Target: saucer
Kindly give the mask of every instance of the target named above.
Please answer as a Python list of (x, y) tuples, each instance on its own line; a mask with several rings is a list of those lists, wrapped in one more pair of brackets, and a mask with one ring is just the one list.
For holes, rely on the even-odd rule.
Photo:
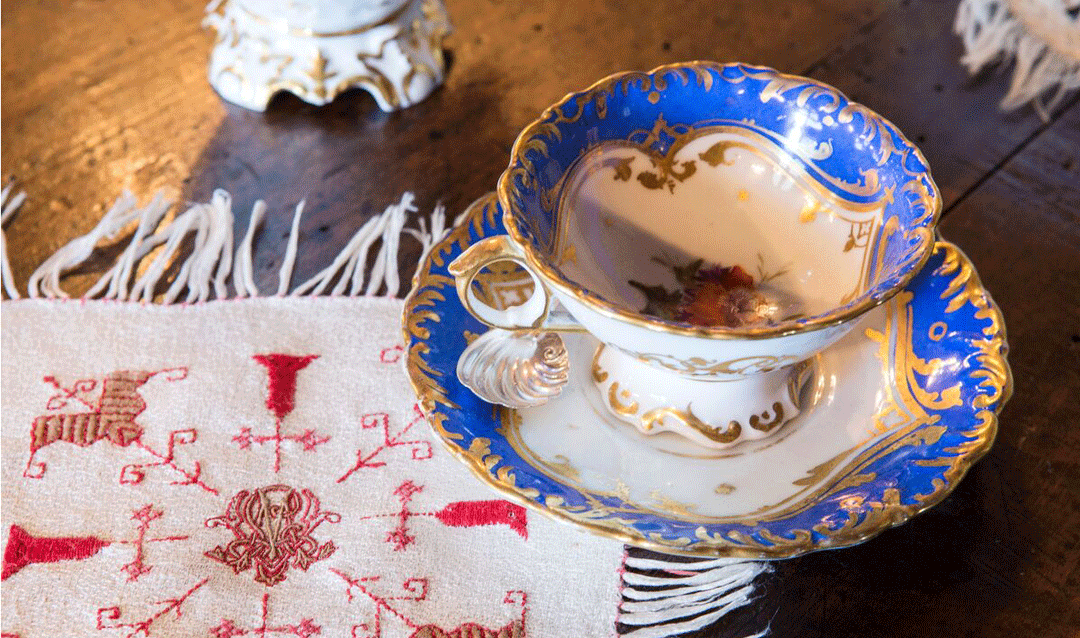
[[(801, 389), (801, 412), (772, 437), (719, 451), (700, 447), (672, 433), (644, 434), (610, 416), (591, 378), (598, 341), (587, 333), (562, 335), (570, 356), (570, 378), (562, 394), (538, 408), (512, 409), (485, 403), (459, 382), (455, 373), (457, 360), (469, 342), (488, 329), (462, 307), (446, 266), (473, 242), (506, 232), (497, 201), (490, 194), (473, 205), (465, 221), (434, 247), (418, 271), (403, 314), (408, 373), (427, 419), (448, 448), (484, 481), (504, 495), (542, 513), (629, 544), (671, 554), (779, 558), (862, 542), (940, 502), (993, 443), (998, 412), (1011, 393), (1004, 322), (966, 256), (955, 246), (939, 238), (928, 264), (895, 298), (864, 315), (851, 333), (810, 361), (810, 379)], [(504, 277), (502, 292), (522, 285)]]

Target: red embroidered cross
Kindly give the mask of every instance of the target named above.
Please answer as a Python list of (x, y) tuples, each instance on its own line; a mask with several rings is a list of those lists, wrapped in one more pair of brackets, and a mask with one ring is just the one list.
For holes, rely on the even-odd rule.
[(307, 638), (321, 634), (321, 626), (314, 624), (312, 619), (304, 618), (297, 624), (272, 626), (268, 625), (268, 611), (269, 593), (265, 593), (262, 598), (261, 621), (260, 626), (252, 628), (242, 628), (230, 619), (222, 619), (219, 625), (210, 629), (210, 634), (216, 638), (234, 638), (240, 636), (256, 636), (260, 638), (265, 638), (271, 634), (291, 635), (300, 638)]
[(130, 519), (138, 522), (137, 535), (134, 540), (115, 541), (119, 543), (135, 545), (135, 558), (120, 569), (127, 572), (129, 581), (137, 580), (140, 576), (150, 571), (151, 567), (145, 564), (145, 544), (151, 542), (169, 542), (185, 540), (190, 536), (174, 536), (146, 538), (151, 522), (163, 517), (163, 511), (155, 509), (149, 504), (135, 511)]
[(275, 473), (280, 471), (282, 458), (282, 444), (287, 441), (299, 443), (303, 451), (310, 452), (330, 440), (330, 436), (321, 436), (313, 429), (308, 429), (298, 435), (283, 435), (282, 430), (283, 420), (294, 410), (297, 374), (319, 356), (317, 355), (298, 356), (282, 354), (254, 355), (253, 359), (266, 368), (268, 376), (268, 389), (266, 405), (275, 418), (274, 434), (264, 435), (253, 434), (252, 428), (244, 427), (231, 439), (242, 449), (249, 449), (254, 444), (273, 443), (275, 455), (274, 468)]
[(409, 528), (409, 522), (412, 517), (419, 516), (432, 517), (448, 527), (471, 527), (497, 525), (505, 525), (523, 538), (528, 539), (527, 524), (527, 514), (524, 507), (502, 500), (466, 501), (453, 502), (435, 512), (414, 512), (410, 510), (409, 505), (415, 495), (423, 490), (423, 486), (419, 486), (407, 479), (397, 487), (393, 493), (401, 504), (400, 511), (390, 514), (376, 514), (359, 517), (359, 520), (382, 518), (397, 518), (396, 526), (387, 534), (386, 542), (391, 544), (395, 551), (401, 551), (417, 540)]
[(389, 414), (382, 412), (366, 414), (361, 417), (361, 428), (366, 430), (382, 427), (383, 439), (382, 443), (366, 456), (361, 448), (357, 453), (357, 463), (336, 481), (341, 484), (354, 473), (363, 468), (383, 467), (386, 462), (374, 460), (385, 450), (405, 446), (411, 446), (411, 458), (415, 461), (423, 461), (431, 458), (433, 451), (430, 441), (421, 440), (408, 440), (404, 438), (412, 427), (424, 419), (418, 404), (413, 404), (413, 418), (399, 433), (391, 434)]

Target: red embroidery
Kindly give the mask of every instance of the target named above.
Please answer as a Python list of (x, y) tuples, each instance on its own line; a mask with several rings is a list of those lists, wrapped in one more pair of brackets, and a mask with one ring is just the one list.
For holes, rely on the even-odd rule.
[(383, 443), (370, 453), (365, 456), (362, 449), (357, 451), (357, 463), (336, 481), (341, 484), (355, 472), (363, 468), (383, 467), (386, 463), (382, 461), (374, 461), (384, 450), (404, 446), (411, 446), (411, 459), (418, 461), (426, 460), (432, 457), (433, 450), (430, 442), (422, 440), (403, 440), (406, 435), (412, 427), (424, 419), (423, 415), (417, 403), (413, 405), (414, 418), (397, 434), (391, 434), (389, 414), (383, 412), (366, 414), (361, 417), (361, 429), (373, 429), (381, 426), (383, 431)]
[(394, 494), (401, 504), (401, 510), (392, 514), (377, 514), (360, 517), (360, 520), (379, 518), (397, 518), (397, 524), (387, 535), (386, 542), (391, 544), (395, 551), (402, 551), (416, 540), (409, 527), (409, 520), (416, 516), (432, 517), (449, 527), (467, 527), (486, 526), (503, 524), (508, 526), (523, 538), (528, 538), (526, 510), (521, 506), (502, 500), (472, 501), (452, 502), (437, 512), (414, 512), (409, 509), (409, 505), (415, 494), (423, 490), (423, 486), (418, 486), (410, 480), (406, 480), (395, 489)]
[(282, 634), (295, 636), (299, 638), (307, 638), (321, 634), (321, 626), (314, 624), (312, 619), (302, 619), (298, 625), (289, 625), (271, 626), (267, 624), (269, 593), (263, 595), (261, 617), (261, 626), (248, 629), (239, 627), (233, 620), (223, 619), (219, 625), (210, 629), (210, 634), (217, 638), (231, 638), (249, 635), (265, 638), (270, 634)]
[(429, 583), (428, 578), (410, 578), (402, 584), (403, 594), (394, 596), (376, 594), (372, 590), (373, 585), (381, 579), (377, 576), (355, 578), (334, 568), (329, 570), (345, 582), (347, 600), (351, 603), (361, 594), (375, 604), (375, 611), (371, 621), (353, 625), (351, 633), (352, 638), (382, 638), (383, 612), (387, 612), (414, 631), (409, 635), (413, 638), (526, 638), (527, 598), (525, 592), (517, 590), (507, 592), (503, 602), (520, 606), (520, 616), (499, 629), (488, 629), (474, 623), (465, 623), (450, 632), (432, 624), (420, 625), (391, 601), (423, 601), (427, 598)]
[(404, 351), (404, 347), (400, 344), (389, 348), (384, 348), (380, 353), (380, 363), (395, 363), (399, 362)]
[(170, 432), (167, 451), (163, 454), (151, 448), (139, 439), (134, 443), (138, 448), (158, 459), (155, 463), (130, 464), (122, 468), (120, 476), (120, 484), (137, 484), (142, 482), (145, 478), (147, 470), (156, 467), (164, 467), (181, 475), (183, 479), (170, 482), (171, 485), (195, 485), (208, 492), (215, 495), (219, 494), (218, 490), (209, 486), (200, 479), (201, 473), (201, 465), (198, 461), (194, 462), (193, 470), (186, 470), (178, 466), (175, 461), (175, 450), (177, 446), (194, 444), (197, 440), (197, 433), (195, 429), (184, 429)]
[(122, 614), (118, 606), (99, 608), (97, 614), (97, 630), (118, 629), (132, 629), (124, 638), (136, 638), (141, 635), (145, 638), (150, 636), (150, 627), (163, 616), (175, 610), (176, 616), (180, 618), (182, 605), (191, 595), (205, 584), (210, 578), (205, 578), (180, 596), (176, 598), (159, 601), (153, 604), (165, 605), (156, 613), (140, 621), (122, 623), (113, 621), (118, 621)]
[(254, 435), (251, 428), (243, 428), (231, 440), (237, 443), (241, 449), (248, 449), (254, 444), (274, 443), (275, 453), (274, 471), (279, 473), (281, 466), (282, 443), (287, 440), (300, 443), (304, 451), (313, 451), (316, 447), (329, 441), (330, 436), (319, 436), (314, 429), (309, 429), (298, 435), (282, 435), (283, 419), (293, 411), (295, 404), (296, 381), (298, 372), (308, 366), (318, 355), (297, 356), (282, 354), (254, 355), (254, 360), (266, 367), (268, 376), (268, 390), (266, 406), (275, 415), (275, 429), (273, 435)]
[(35, 537), (18, 525), (12, 525), (3, 557), (3, 564), (0, 580), (5, 580), (28, 565), (36, 563), (49, 563), (67, 560), (82, 560), (92, 556), (111, 542), (90, 536), (82, 537)]
[(84, 537), (66, 537), (54, 538), (33, 536), (16, 524), (11, 527), (8, 543), (4, 553), (2, 581), (30, 564), (56, 562), (63, 560), (82, 560), (93, 556), (102, 548), (111, 544), (128, 544), (136, 546), (134, 560), (120, 569), (128, 574), (128, 581), (133, 581), (152, 569), (145, 562), (145, 544), (152, 542), (165, 542), (186, 540), (189, 536), (147, 537), (150, 524), (163, 516), (162, 510), (155, 510), (151, 504), (134, 511), (131, 519), (137, 522), (137, 536), (131, 540), (108, 540), (90, 536)]
[(268, 409), (272, 411), (278, 419), (282, 419), (294, 410), (297, 373), (308, 366), (318, 355), (297, 356), (282, 354), (253, 355), (253, 359), (267, 368), (268, 378), (268, 394), (266, 404)]
[(323, 522), (338, 523), (341, 517), (337, 513), (320, 511), (320, 501), (308, 490), (299, 491), (285, 485), (273, 485), (251, 491), (241, 490), (228, 504), (225, 515), (207, 520), (206, 527), (226, 526), (234, 535), (235, 539), (204, 554), (228, 566), (237, 574), (255, 566), (255, 581), (271, 586), (281, 582), (290, 566), (305, 570), (315, 562), (329, 557), (336, 549), (332, 541), (319, 545), (312, 533)]
[(148, 573), (152, 568), (145, 563), (145, 544), (151, 542), (169, 542), (185, 540), (189, 538), (188, 536), (175, 536), (146, 538), (151, 522), (163, 517), (163, 512), (148, 504), (134, 511), (131, 520), (137, 521), (137, 535), (134, 540), (117, 542), (135, 545), (135, 558), (120, 569), (127, 572), (129, 581), (137, 580), (141, 575)]
[(394, 551), (400, 551), (415, 540), (415, 536), (410, 535), (407, 524), (408, 519), (412, 514), (408, 509), (408, 504), (416, 493), (420, 492), (423, 488), (406, 479), (394, 492), (402, 506), (398, 516), (398, 524), (388, 535), (386, 541), (394, 546)]
[(505, 524), (524, 539), (528, 539), (526, 511), (524, 507), (502, 500), (489, 500), (485, 501), (461, 501), (451, 503), (434, 515), (439, 521), (448, 526), (465, 527), (485, 526)]
[(178, 367), (155, 372), (135, 371), (121, 371), (110, 373), (99, 384), (96, 380), (86, 379), (77, 381), (69, 388), (63, 387), (52, 375), (45, 379), (59, 391), (48, 400), (46, 407), (50, 410), (64, 409), (73, 401), (80, 403), (91, 411), (43, 415), (34, 419), (31, 430), (31, 454), (23, 473), (24, 478), (42, 479), (47, 468), (45, 463), (34, 461), (40, 449), (57, 442), (66, 442), (82, 447), (89, 447), (98, 441), (105, 440), (121, 447), (136, 447), (159, 460), (155, 462), (130, 464), (121, 469), (120, 484), (138, 484), (145, 478), (146, 470), (155, 467), (164, 467), (181, 475), (183, 479), (171, 483), (175, 485), (196, 485), (204, 490), (216, 495), (218, 491), (200, 480), (201, 466), (196, 461), (192, 470), (183, 469), (175, 463), (175, 446), (194, 443), (198, 437), (194, 429), (177, 430), (170, 433), (167, 453), (162, 454), (143, 442), (144, 428), (135, 420), (147, 407), (138, 389), (153, 377), (160, 375), (167, 381), (178, 381), (187, 378), (188, 368)]
[(45, 463), (35, 463), (34, 457), (40, 449), (57, 442), (66, 442), (82, 447), (88, 447), (101, 440), (107, 440), (117, 446), (126, 447), (141, 438), (144, 429), (135, 420), (146, 408), (146, 404), (137, 390), (152, 377), (161, 373), (169, 381), (181, 380), (187, 377), (187, 368), (175, 368), (156, 372), (136, 371), (118, 371), (110, 373), (102, 380), (98, 391), (98, 381), (91, 379), (78, 380), (69, 388), (64, 388), (54, 376), (45, 376), (44, 381), (54, 386), (58, 391), (46, 403), (47, 410), (59, 410), (65, 408), (74, 399), (90, 411), (40, 415), (32, 421), (30, 436), (30, 456), (23, 474), (28, 478), (42, 478), (46, 468)]

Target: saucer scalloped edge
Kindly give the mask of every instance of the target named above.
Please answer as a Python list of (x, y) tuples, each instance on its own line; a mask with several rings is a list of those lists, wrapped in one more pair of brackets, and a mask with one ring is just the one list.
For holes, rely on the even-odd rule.
[(862, 318), (848, 337), (818, 358), (812, 378), (802, 390), (803, 413), (773, 438), (731, 455), (694, 454), (694, 447), (661, 435), (648, 436), (604, 421), (588, 377), (597, 341), (588, 335), (566, 335), (567, 347), (573, 352), (571, 387), (550, 406), (515, 411), (483, 402), (456, 379), (457, 359), (470, 341), (488, 329), (463, 309), (446, 266), (467, 247), (482, 238), (506, 233), (497, 200), (492, 193), (473, 203), (463, 222), (431, 250), (417, 272), (403, 315), (407, 371), (425, 416), (445, 445), (481, 479), (504, 495), (542, 513), (626, 543), (670, 554), (778, 558), (859, 543), (935, 505), (951, 492), (970, 467), (991, 448), (997, 428), (997, 414), (1012, 392), (1003, 319), (966, 256), (957, 247), (939, 238), (929, 262), (901, 293)]

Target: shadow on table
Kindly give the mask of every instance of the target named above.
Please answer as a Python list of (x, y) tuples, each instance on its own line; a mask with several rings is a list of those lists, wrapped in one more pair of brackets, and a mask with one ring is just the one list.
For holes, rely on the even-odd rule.
[[(228, 190), (233, 198), (235, 245), (243, 238), (254, 202), (261, 198), (269, 206), (254, 251), (255, 281), (262, 291), (277, 289), (277, 277), (296, 204), (307, 200), (300, 227), (300, 250), (292, 284), (305, 280), (326, 266), (367, 219), (399, 201), (404, 192), (414, 192), (419, 213), (426, 215), (442, 200), (451, 220), (474, 199), (493, 189), (507, 161), (514, 130), (501, 113), (496, 84), (489, 69), (475, 68), (470, 77), (455, 78), (455, 90), (439, 89), (419, 104), (399, 112), (383, 113), (367, 92), (354, 88), (323, 107), (310, 106), (287, 92), (275, 95), (264, 114), (226, 104), (226, 115), (194, 165), (182, 196), (189, 201), (207, 201), (216, 187)], [(419, 243), (404, 236), (399, 258), (405, 283), (421, 250)]]
[(980, 636), (998, 613), (1021, 594), (1019, 579), (1024, 563), (1016, 548), (1026, 547), (1025, 539), (1035, 532), (1018, 486), (1020, 473), (1009, 449), (1000, 446), (970, 472), (950, 497), (933, 509), (859, 546), (817, 553), (777, 563), (775, 587), (766, 593), (760, 603), (773, 609), (772, 635), (785, 637), (822, 636), (855, 638), (924, 635), (930, 627), (937, 636)]

